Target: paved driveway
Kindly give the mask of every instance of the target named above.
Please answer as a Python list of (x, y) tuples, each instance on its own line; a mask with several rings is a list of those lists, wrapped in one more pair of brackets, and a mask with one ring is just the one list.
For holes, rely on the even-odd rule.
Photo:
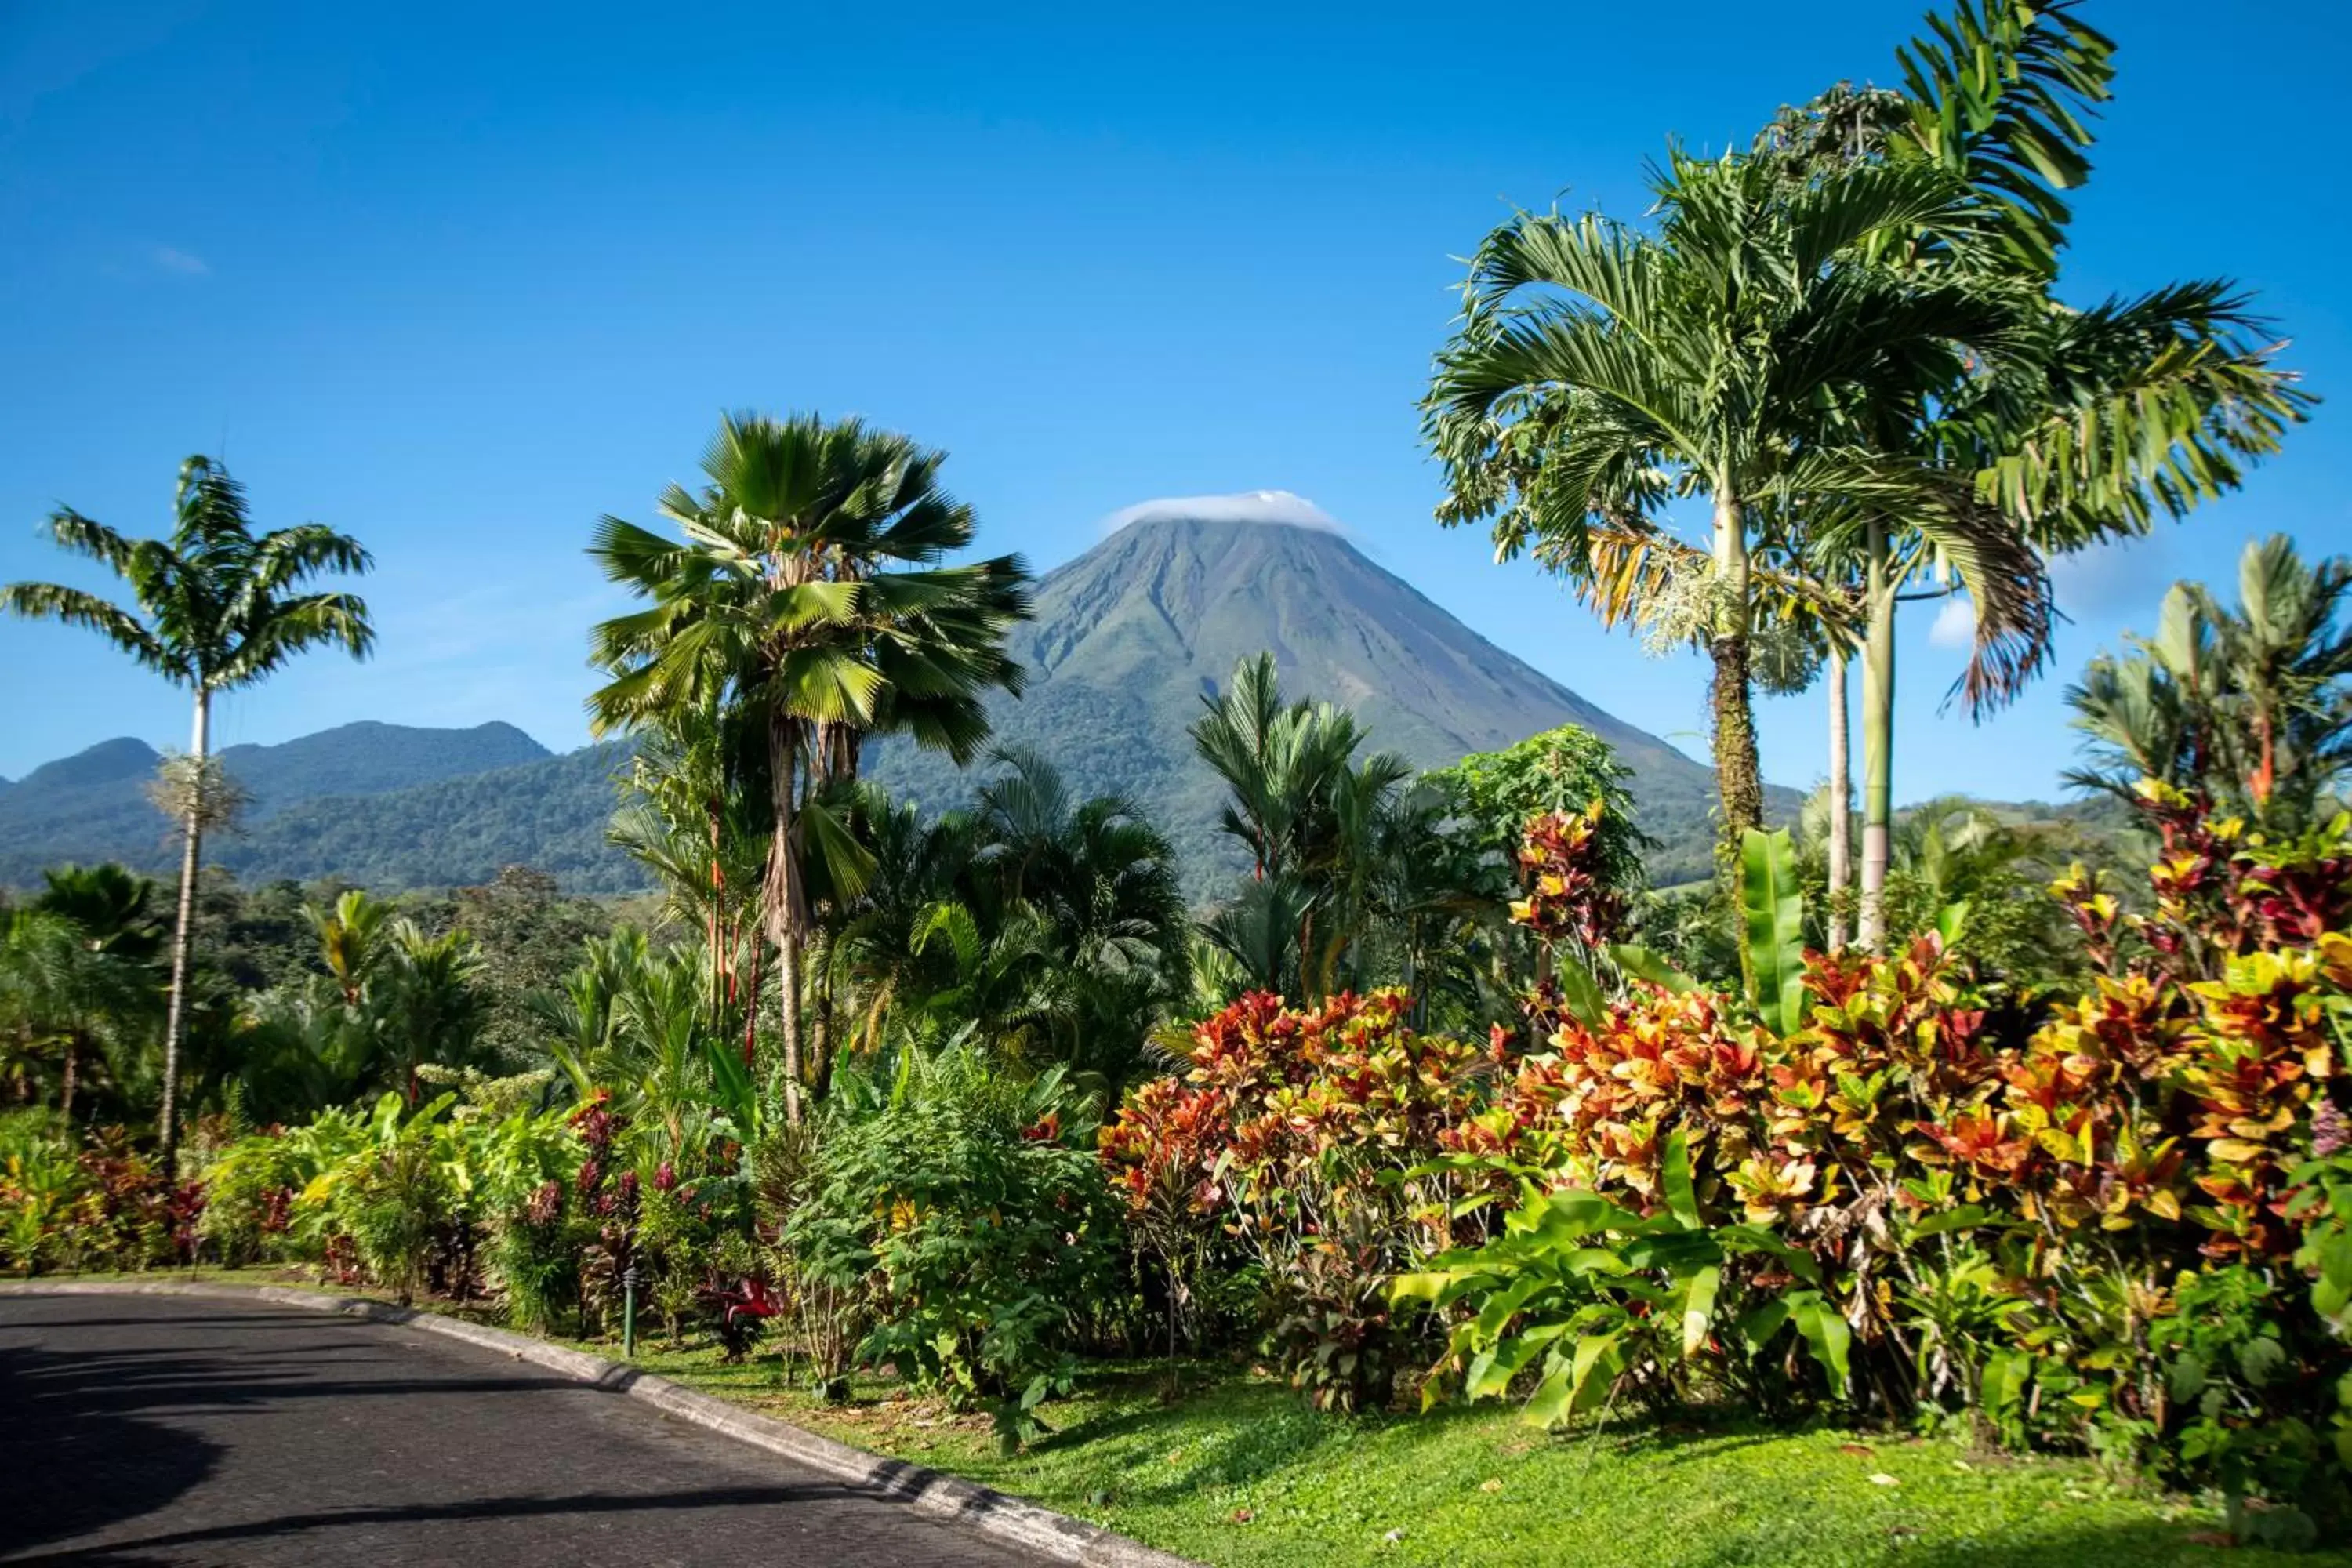
[(292, 1310), (199, 1298), (20, 1296), (0, 1298), (0, 1563), (269, 1564), (649, 1565), (1017, 1564), (1033, 1561), (899, 1504), (662, 1415), (649, 1406), (481, 1350), (406, 1330)]

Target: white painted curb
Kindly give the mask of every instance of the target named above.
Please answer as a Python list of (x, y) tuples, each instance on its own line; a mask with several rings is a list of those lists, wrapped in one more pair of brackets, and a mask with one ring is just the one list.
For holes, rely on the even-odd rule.
[(514, 1332), (372, 1300), (289, 1289), (165, 1282), (0, 1281), (0, 1295), (203, 1295), (258, 1301), (394, 1324), (459, 1340), (652, 1405), (670, 1415), (777, 1454), (814, 1470), (873, 1489), (909, 1506), (1058, 1562), (1091, 1568), (1202, 1568), (1197, 1564), (1070, 1516), (910, 1462), (875, 1456), (784, 1422), (693, 1391), (636, 1368)]

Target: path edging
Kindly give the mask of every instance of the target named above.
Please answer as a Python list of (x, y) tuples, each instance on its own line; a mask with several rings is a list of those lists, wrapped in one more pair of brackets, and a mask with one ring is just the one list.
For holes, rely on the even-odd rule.
[(1198, 1564), (1090, 1523), (966, 1479), (907, 1461), (874, 1455), (772, 1416), (740, 1407), (636, 1368), (515, 1332), (373, 1300), (277, 1287), (157, 1281), (0, 1281), (0, 1295), (186, 1295), (255, 1300), (416, 1329), (495, 1351), (651, 1405), (666, 1414), (905, 1502), (918, 1510), (1080, 1568), (1201, 1568)]

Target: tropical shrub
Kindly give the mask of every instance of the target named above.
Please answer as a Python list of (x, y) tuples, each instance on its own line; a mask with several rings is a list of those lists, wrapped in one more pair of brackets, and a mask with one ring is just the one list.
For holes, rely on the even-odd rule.
[(55, 1119), (44, 1112), (17, 1112), (0, 1119), (0, 1263), (31, 1275), (65, 1264), (70, 1258), (71, 1226), (89, 1184)]
[(457, 1192), (447, 1154), (448, 1126), (444, 1119), (457, 1096), (446, 1093), (409, 1112), (400, 1094), (387, 1091), (366, 1118), (359, 1143), (312, 1178), (297, 1205), (329, 1238), (346, 1240), (367, 1273), (393, 1292), (403, 1305), (410, 1304), (424, 1284), (431, 1251), (454, 1206)]
[(49, 1269), (140, 1270), (192, 1258), (205, 1201), (199, 1183), (172, 1183), (121, 1128), (100, 1129), (79, 1143), (63, 1125), (41, 1112), (0, 1120), (0, 1264), (32, 1274)]
[(1226, 1238), (1264, 1271), (1277, 1351), (1292, 1379), (1323, 1407), (1376, 1406), (1387, 1401), (1403, 1348), (1383, 1293), (1387, 1279), (1455, 1241), (1456, 1176), (1423, 1167), (1479, 1110), (1495, 1061), (1481, 1048), (1447, 1037), (1418, 1035), (1407, 1023), (1409, 998), (1393, 990), (1361, 997), (1344, 993), (1310, 1010), (1291, 1009), (1272, 994), (1251, 993), (1197, 1026), (1187, 1076), (1139, 1086), (1101, 1136), (1102, 1158), (1135, 1218), (1157, 1227), (1162, 1258), (1174, 1256), (1177, 1216)]
[(870, 1327), (856, 1352), (867, 1364), (890, 1364), (912, 1383), (992, 1410), (1003, 1440), (1015, 1445), (1042, 1428), (1036, 1406), (1069, 1385), (1076, 1314), (1108, 1284), (1118, 1242), (1116, 1212), (1101, 1171), (1089, 1152), (1094, 1116), (1055, 1068), (1024, 1082), (1003, 1073), (978, 1049), (963, 1046), (929, 1058), (905, 1052), (887, 1084), (845, 1072), (838, 1079), (807, 1164), (803, 1199), (785, 1225), (782, 1244), (803, 1274), (855, 1300)]
[[(2069, 877), (2056, 888), (2104, 971), (2092, 989), (2021, 1041), (1999, 1037), (1941, 936), (1927, 933), (1885, 959), (1793, 952), (1780, 847), (1750, 835), (1744, 869), (1750, 992), (1730, 996), (1659, 971), (1629, 949), (1621, 994), (1538, 997), (1543, 1041), (1484, 1109), (1444, 1138), (1458, 1154), (1524, 1183), (1528, 1195), (1495, 1241), (1408, 1273), (1393, 1290), (1455, 1314), (1436, 1384), (1475, 1397), (1520, 1387), (1538, 1419), (1689, 1384), (1678, 1363), (1696, 1356), (1701, 1383), (1759, 1400), (1833, 1401), (1889, 1415), (1967, 1419), (1999, 1441), (2076, 1447), (2274, 1507), (2245, 1512), (2270, 1536), (2344, 1517), (2351, 1358), (2341, 1332), (2352, 1284), (2342, 1079), (2352, 1061), (2352, 823), (2274, 844), (2160, 788), (2143, 796), (2165, 849), (2152, 874), (2152, 913), (2134, 916), (2090, 878)], [(1538, 886), (1520, 913), (1565, 929)]]
[[(1437, 1313), (1464, 1301), (1478, 1305), (1455, 1320), (1442, 1366), (1460, 1369), (1459, 1392), (1469, 1400), (1501, 1395), (1525, 1374), (1528, 1418), (1549, 1424), (1620, 1399), (1652, 1405), (1689, 1395), (1692, 1368), (1706, 1366), (1721, 1384), (1770, 1386), (1773, 1363), (1790, 1363), (1800, 1347), (1816, 1365), (1817, 1384), (1842, 1394), (1850, 1377), (1848, 1325), (1820, 1289), (1821, 1271), (1808, 1252), (1754, 1225), (1702, 1223), (1685, 1146), (1678, 1133), (1670, 1141), (1661, 1171), (1661, 1209), (1643, 1215), (1585, 1190), (1544, 1191), (1532, 1183), (1496, 1236), (1484, 1245), (1445, 1253), (1391, 1285), (1395, 1302), (1424, 1301)], [(1424, 1409), (1444, 1397), (1446, 1383), (1435, 1377), (1423, 1384)], [(1731, 1268), (1740, 1259), (1761, 1268)], [(1784, 1278), (1799, 1289), (1776, 1289)]]

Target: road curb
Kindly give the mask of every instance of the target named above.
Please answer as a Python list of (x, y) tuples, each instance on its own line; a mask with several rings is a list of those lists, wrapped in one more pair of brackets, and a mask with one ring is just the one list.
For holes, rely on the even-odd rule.
[(737, 1406), (634, 1367), (507, 1331), (372, 1300), (289, 1289), (177, 1282), (0, 1281), (0, 1295), (184, 1295), (254, 1300), (420, 1330), (499, 1352), (651, 1405), (664, 1413), (903, 1502), (919, 1511), (1061, 1562), (1088, 1568), (1202, 1568), (1200, 1564), (977, 1483), (906, 1461), (876, 1456), (781, 1420)]

